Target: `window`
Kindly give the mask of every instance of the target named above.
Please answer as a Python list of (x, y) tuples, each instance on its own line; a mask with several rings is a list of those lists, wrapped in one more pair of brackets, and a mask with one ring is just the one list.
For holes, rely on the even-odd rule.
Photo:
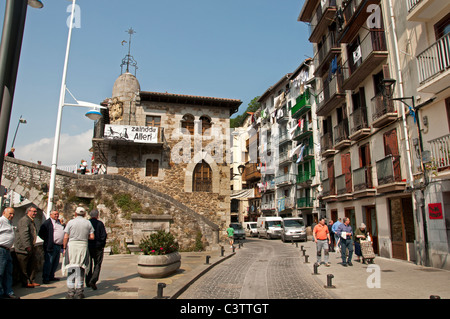
[(190, 135), (194, 135), (194, 116), (190, 115), (191, 114), (188, 114), (184, 115), (182, 120), (181, 123), (183, 134), (185, 134), (189, 133)]
[(154, 160), (148, 159), (146, 162), (146, 176), (156, 177), (158, 176), (159, 166), (159, 162), (158, 160)]
[(146, 126), (155, 127), (160, 127), (161, 125), (161, 116), (146, 116)]
[[(200, 119), (202, 127), (202, 135), (205, 135), (205, 132), (211, 128), (212, 127), (211, 120), (210, 118), (206, 116), (201, 116)], [(212, 134), (209, 131), (208, 135)]]
[(197, 164), (194, 170), (193, 185), (193, 191), (196, 192), (211, 192), (212, 190), (212, 171), (209, 165), (204, 161), (201, 161), (203, 162)]

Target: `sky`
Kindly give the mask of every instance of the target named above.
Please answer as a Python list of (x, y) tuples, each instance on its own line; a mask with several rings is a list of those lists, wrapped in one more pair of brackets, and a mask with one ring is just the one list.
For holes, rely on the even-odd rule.
[[(131, 53), (139, 66), (136, 73), (142, 91), (150, 91), (238, 99), (243, 102), (237, 115), (243, 113), (252, 99), (261, 95), (284, 75), (293, 71), (307, 58), (312, 56), (312, 45), (308, 42), (309, 30), (307, 24), (296, 21), (305, 0), (160, 0), (77, 0), (78, 7), (72, 37), (67, 76), (67, 87), (78, 100), (100, 103), (111, 96), (114, 82), (121, 73), (121, 63), (128, 51), (128, 46), (121, 43), (128, 40), (128, 29), (133, 28), (136, 32), (132, 38)], [(33, 162), (42, 161), (42, 165), (51, 165), (62, 76), (69, 28), (67, 22), (69, 18), (71, 1), (57, 0), (42, 0), (45, 6), (41, 9), (28, 8), (26, 23), (6, 148), (10, 150), (17, 127), (17, 136), (14, 142), (16, 158)], [(79, 164), (82, 158), (90, 162), (90, 150), (94, 122), (83, 116), (89, 109), (64, 106), (58, 162), (58, 166)], [(0, 0), (0, 29), (2, 31), (6, 0)], [(18, 125), (21, 115), (28, 123)], [(65, 102), (74, 102), (68, 93)]]

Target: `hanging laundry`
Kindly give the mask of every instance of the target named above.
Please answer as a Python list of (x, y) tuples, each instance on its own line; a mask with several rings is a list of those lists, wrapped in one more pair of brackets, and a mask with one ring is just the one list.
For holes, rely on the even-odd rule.
[(337, 70), (337, 54), (332, 61), (331, 66), (331, 70), (332, 74), (335, 74)]
[(305, 145), (303, 145), (300, 151), (299, 156), (296, 163), (298, 164), (298, 163), (302, 161), (303, 157), (303, 153), (305, 148)]

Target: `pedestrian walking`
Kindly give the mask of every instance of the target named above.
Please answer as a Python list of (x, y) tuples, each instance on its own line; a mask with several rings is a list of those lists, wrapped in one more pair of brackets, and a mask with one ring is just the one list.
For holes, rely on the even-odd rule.
[[(316, 244), (317, 256), (317, 262), (319, 265), (323, 263), (328, 267), (331, 265), (328, 261), (329, 257), (329, 252), (330, 236), (328, 227), (325, 222), (325, 218), (323, 217), (319, 219), (319, 224), (316, 225), (313, 230), (313, 237)], [(322, 249), (324, 252), (324, 260), (322, 263)]]
[[(351, 263), (353, 252), (353, 231), (350, 225), (350, 218), (345, 218), (343, 224), (339, 225), (338, 230), (337, 228), (337, 233), (340, 238), (340, 247), (341, 251), (342, 265), (346, 267), (349, 266), (353, 266), (352, 261)], [(348, 258), (347, 255), (347, 248), (348, 250)]]
[(355, 254), (357, 257), (356, 261), (360, 262), (362, 257), (361, 242), (361, 240), (366, 240), (367, 236), (367, 234), (366, 225), (363, 223), (362, 222), (360, 226), (355, 232)]
[(43, 241), (44, 258), (43, 275), (43, 283), (48, 284), (53, 281), (59, 281), (60, 279), (55, 277), (56, 270), (59, 265), (63, 242), (64, 236), (64, 227), (61, 223), (59, 217), (59, 212), (55, 210), (50, 213), (50, 217), (41, 225), (38, 235)]
[(335, 251), (339, 253), (340, 251), (340, 238), (338, 234), (337, 233), (337, 228), (342, 224), (341, 220), (343, 219), (339, 218), (338, 219), (335, 223), (334, 223), (332, 227), (332, 231), (334, 235), (335, 247)]
[(14, 228), (12, 224), (12, 220), (15, 212), (13, 208), (9, 207), (4, 210), (2, 215), (0, 218), (0, 298), (7, 299), (21, 299), (15, 295), (12, 288), (13, 282), (13, 262), (11, 254), (11, 249), (14, 243), (15, 235)]
[(98, 220), (99, 214), (99, 210), (94, 210), (90, 212), (90, 222), (94, 229), (94, 239), (88, 241), (88, 247), (90, 258), (90, 264), (89, 269), (86, 276), (86, 286), (90, 287), (94, 290), (98, 290), (96, 284), (99, 279), (104, 252), (104, 248), (106, 244), (107, 235), (105, 227), (102, 221)]
[(229, 240), (229, 245), (230, 243), (231, 248), (233, 248), (234, 240), (234, 229), (231, 224), (230, 224), (226, 231), (227, 231), (228, 238)]
[(85, 271), (89, 266), (89, 261), (88, 240), (94, 240), (94, 229), (92, 225), (88, 220), (84, 218), (86, 214), (86, 210), (81, 207), (77, 207), (75, 214), (75, 218), (69, 221), (66, 226), (63, 244), (63, 252), (64, 256), (62, 270), (64, 275), (68, 271), (68, 277), (67, 282), (68, 290), (67, 299), (80, 299), (84, 298), (84, 283)]
[(331, 252), (335, 252), (335, 248), (334, 250), (335, 245), (334, 241), (335, 241), (334, 237), (334, 233), (332, 229), (333, 224), (334, 224), (333, 220), (330, 220), (328, 224), (328, 228), (330, 237), (330, 241), (329, 250)]
[(37, 262), (35, 245), (37, 237), (37, 232), (34, 220), (37, 214), (37, 208), (33, 205), (27, 208), (25, 216), (19, 220), (17, 228), (17, 234), (14, 246), (17, 259), (19, 265), (19, 269), (22, 285), (24, 288), (33, 288), (40, 285), (35, 282)]

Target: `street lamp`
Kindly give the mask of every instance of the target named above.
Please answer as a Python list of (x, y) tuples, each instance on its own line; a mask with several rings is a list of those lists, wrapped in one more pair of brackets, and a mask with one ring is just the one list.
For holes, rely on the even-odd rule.
[[(60, 96), (56, 126), (53, 151), (49, 191), (46, 217), (48, 219), (53, 208), (54, 193), (55, 189), (56, 174), (61, 128), (63, 106), (69, 106), (93, 108), (92, 110), (86, 113), (87, 117), (94, 120), (98, 120), (101, 116), (99, 109), (102, 108), (106, 109), (106, 107), (91, 103), (77, 100), (68, 89), (66, 85), (68, 63), (69, 57), (75, 10), (76, 4), (76, 0), (72, 0), (72, 4), (70, 22), (65, 58), (60, 95)], [(66, 90), (76, 102), (76, 104), (70, 104), (65, 102)]]
[(16, 128), (14, 137), (12, 143), (11, 148), (15, 147), (14, 146), (15, 141), (18, 130), (20, 124), (27, 124), (27, 123), (26, 119), (23, 119), (22, 116), (20, 116), (18, 124)]

